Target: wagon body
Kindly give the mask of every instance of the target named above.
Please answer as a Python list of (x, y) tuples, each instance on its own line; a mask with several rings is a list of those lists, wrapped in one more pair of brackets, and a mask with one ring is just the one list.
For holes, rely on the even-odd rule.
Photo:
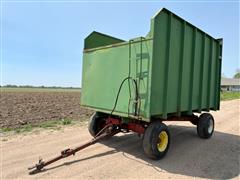
[[(94, 110), (110, 114), (116, 104), (113, 114), (123, 117), (136, 117), (140, 120), (150, 122), (151, 118), (159, 118), (166, 119), (170, 116), (192, 115), (195, 112), (214, 110), (219, 110), (220, 94), (220, 83), (222, 52), (222, 39), (215, 39), (201, 30), (164, 8), (152, 18), (150, 31), (146, 36), (133, 39), (126, 41), (96, 32), (91, 33), (85, 40), (83, 58), (83, 68), (82, 85), (81, 104)], [(132, 77), (124, 82), (122, 81), (128, 77)], [(138, 93), (138, 99), (135, 98)]]
[(192, 114), (195, 112), (201, 113), (201, 111), (218, 110), (220, 99), (220, 83), (222, 52), (222, 39), (217, 40), (179, 17), (168, 10), (164, 8), (152, 18), (150, 32), (144, 37), (136, 38), (126, 41), (93, 31), (85, 40), (84, 44), (81, 104), (96, 111), (89, 120), (88, 126), (88, 130), (93, 138), (88, 142), (82, 145), (72, 149), (68, 148), (62, 151), (61, 154), (54, 158), (46, 161), (40, 159), (38, 163), (27, 169), (32, 170), (29, 174), (34, 174), (38, 172), (43, 168), (59, 160), (75, 154), (79, 151), (104, 139), (109, 138), (120, 132), (124, 133), (133, 132), (137, 133), (142, 136), (142, 146), (145, 153), (148, 157), (155, 160), (163, 158), (167, 153), (171, 143), (170, 132), (163, 121), (189, 121), (196, 126), (198, 137), (205, 139), (209, 139), (212, 135), (214, 131), (214, 117), (209, 113), (203, 113), (199, 116)]

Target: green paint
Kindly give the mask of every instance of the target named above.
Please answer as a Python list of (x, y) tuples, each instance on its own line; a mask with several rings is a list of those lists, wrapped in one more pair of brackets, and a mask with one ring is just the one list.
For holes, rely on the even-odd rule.
[(85, 38), (84, 49), (88, 49), (95, 48), (103, 46), (110, 45), (118, 43), (124, 42), (123, 40), (112, 37), (95, 31), (93, 31), (89, 36)]
[[(145, 38), (135, 38), (127, 42), (121, 41), (110, 44), (108, 40), (103, 39), (100, 46), (98, 37), (90, 39), (93, 45), (96, 39), (96, 46), (92, 46), (84, 50), (83, 61), (83, 69), (82, 92), (81, 101), (83, 105), (101, 112), (110, 113), (113, 107), (119, 87), (124, 78), (128, 77), (129, 67), (131, 72), (129, 75), (137, 80), (141, 99), (140, 116), (144, 121), (150, 121), (150, 118), (155, 116), (165, 118), (172, 114), (176, 114), (198, 112), (209, 109), (219, 110), (219, 95), (221, 67), (221, 62), (218, 58), (221, 52), (220, 42), (166, 9), (162, 9), (159, 13), (152, 18), (150, 31)], [(128, 81), (122, 87), (116, 109), (114, 114), (128, 118), (129, 90)], [(132, 98), (130, 102), (129, 113), (133, 116), (134, 110), (135, 87), (130, 81), (130, 86)], [(85, 41), (85, 47), (88, 42)]]

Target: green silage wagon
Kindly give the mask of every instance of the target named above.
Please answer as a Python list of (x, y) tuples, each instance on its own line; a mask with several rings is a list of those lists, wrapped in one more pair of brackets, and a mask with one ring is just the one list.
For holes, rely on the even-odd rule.
[(74, 155), (79, 151), (104, 139), (115, 135), (120, 132), (127, 133), (131, 131), (143, 135), (143, 147), (144, 151), (149, 158), (156, 159), (160, 159), (164, 157), (168, 150), (170, 145), (170, 134), (168, 128), (163, 122), (166, 121), (188, 121), (197, 126), (197, 132), (200, 137), (206, 139), (211, 137), (214, 131), (214, 117), (208, 112), (211, 110), (219, 110), (220, 106), (220, 85), (222, 54), (222, 39), (215, 39), (209, 35), (183, 19), (168, 10), (164, 8), (151, 19), (151, 25), (149, 33), (144, 37), (139, 37), (126, 41), (93, 31), (84, 41), (83, 66), (81, 101), (81, 105), (96, 111), (90, 118), (88, 129), (93, 138), (88, 142), (74, 148), (68, 148), (64, 150), (57, 156), (47, 161), (40, 159), (38, 163), (28, 168), (31, 174), (37, 173), (47, 166), (61, 159)]
[(189, 121), (196, 125), (198, 134), (202, 138), (210, 138), (214, 130), (214, 120), (211, 114), (206, 112), (213, 110), (219, 110), (220, 105), (220, 86), (222, 51), (222, 39), (216, 39), (163, 7), (151, 20), (150, 32), (145, 36), (132, 39), (126, 41), (97, 32), (92, 32), (84, 41), (81, 105), (92, 109), (96, 111), (89, 121), (89, 132), (95, 137), (103, 127), (110, 124), (125, 132), (132, 131), (140, 134), (144, 134), (143, 143), (143, 148), (145, 152), (150, 158), (159, 159), (165, 155), (168, 149), (170, 142), (170, 136), (167, 126), (162, 122), (167, 120), (182, 121)]

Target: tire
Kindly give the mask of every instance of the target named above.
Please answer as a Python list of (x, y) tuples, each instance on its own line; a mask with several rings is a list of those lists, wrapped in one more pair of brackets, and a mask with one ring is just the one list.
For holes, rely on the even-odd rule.
[(190, 121), (193, 125), (197, 125), (198, 124), (198, 120), (195, 119)]
[(90, 134), (94, 137), (95, 137), (100, 130), (104, 127), (105, 121), (105, 115), (101, 113), (97, 112), (95, 112), (90, 118), (88, 125), (88, 130)]
[(143, 141), (143, 149), (145, 153), (149, 158), (157, 160), (163, 158), (166, 154), (169, 148), (170, 142), (170, 134), (168, 129), (166, 125), (158, 121), (155, 121), (149, 125), (144, 134)]
[(190, 121), (193, 125), (197, 125), (199, 120), (198, 116), (197, 116), (193, 114), (191, 117), (191, 120)]
[(197, 126), (197, 132), (199, 137), (202, 138), (207, 139), (211, 137), (214, 131), (214, 119), (212, 115), (208, 113), (204, 113), (200, 115), (199, 120)]

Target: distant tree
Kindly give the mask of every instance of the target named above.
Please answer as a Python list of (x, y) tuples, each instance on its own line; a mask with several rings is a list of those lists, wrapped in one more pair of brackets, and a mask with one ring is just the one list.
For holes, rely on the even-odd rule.
[(239, 72), (235, 74), (234, 77), (234, 78), (238, 78), (239, 80), (240, 76), (240, 72)]
[(233, 78), (238, 78), (239, 80), (240, 76), (240, 69), (238, 69), (240, 68), (236, 69), (236, 72)]
[(19, 87), (16, 85), (7, 84), (7, 85), (4, 86), (6, 87), (10, 87), (8, 88), (12, 87), (11, 88)]

